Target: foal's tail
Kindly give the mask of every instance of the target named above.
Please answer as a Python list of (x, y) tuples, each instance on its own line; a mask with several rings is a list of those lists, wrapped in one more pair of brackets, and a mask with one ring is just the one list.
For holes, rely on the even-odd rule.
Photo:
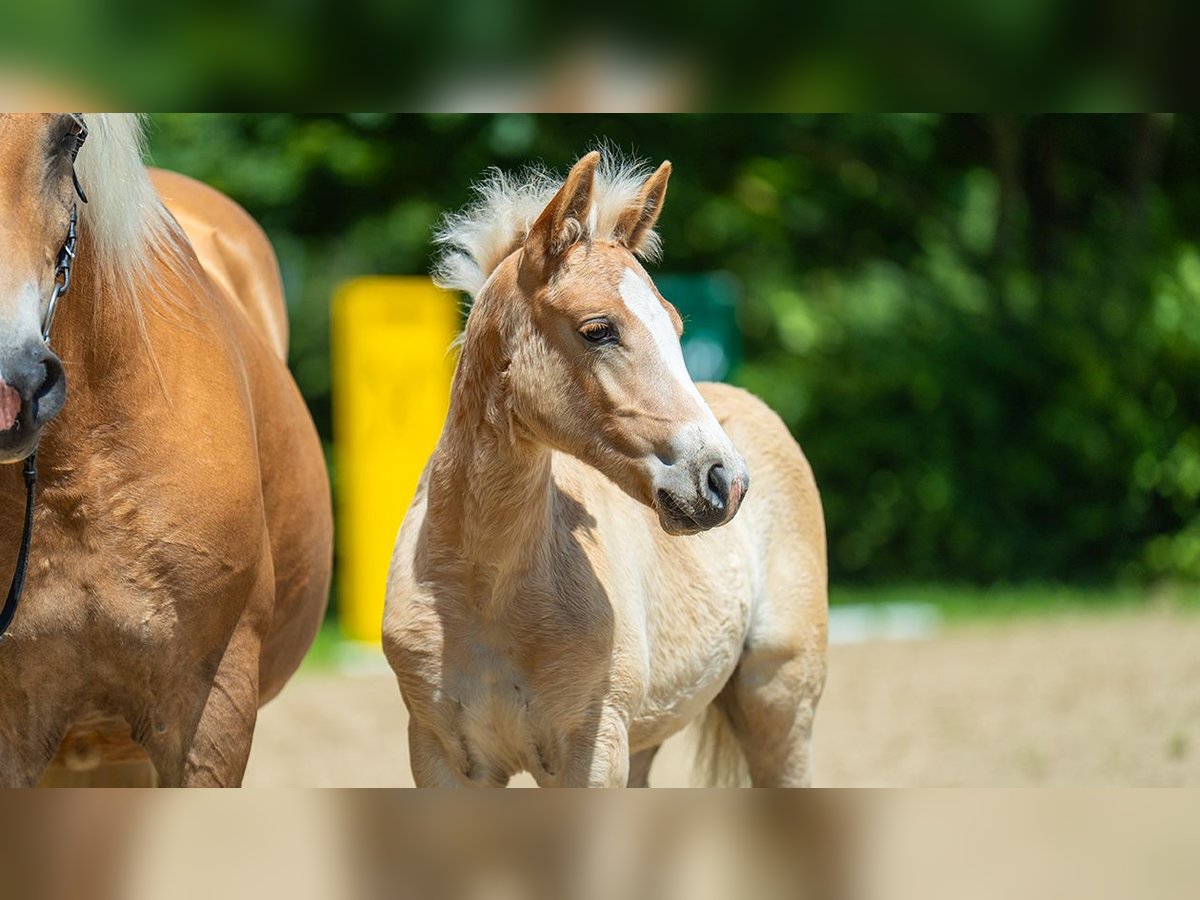
[(750, 787), (749, 770), (740, 746), (733, 732), (725, 712), (715, 702), (707, 707), (705, 715), (699, 723), (699, 739), (696, 752), (695, 775), (705, 787)]

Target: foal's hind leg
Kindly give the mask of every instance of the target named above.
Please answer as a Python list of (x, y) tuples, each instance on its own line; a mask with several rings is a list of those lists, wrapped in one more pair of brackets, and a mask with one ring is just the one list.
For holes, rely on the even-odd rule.
[(814, 716), (825, 682), (825, 638), (823, 625), (805, 640), (775, 643), (768, 641), (749, 642), (733, 675), (718, 699), (748, 764), (751, 780), (755, 787), (803, 787), (811, 785), (811, 737)]

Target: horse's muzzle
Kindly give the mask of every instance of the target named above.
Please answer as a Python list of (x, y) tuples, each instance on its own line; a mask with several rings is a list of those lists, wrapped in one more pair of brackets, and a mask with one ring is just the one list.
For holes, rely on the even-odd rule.
[(60, 359), (42, 343), (38, 342), (20, 352), (0, 357), (0, 464), (20, 461), (34, 449), (41, 427), (57, 416), (66, 402), (66, 378)]

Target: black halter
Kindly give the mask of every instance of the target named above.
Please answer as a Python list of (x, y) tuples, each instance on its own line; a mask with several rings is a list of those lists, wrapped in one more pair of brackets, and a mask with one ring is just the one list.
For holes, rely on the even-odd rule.
[[(0, 641), (4, 637), (15, 615), (24, 590), (31, 544), (36, 501), (37, 457), (36, 449), (24, 461), (23, 474), (26, 487), (26, 508), (23, 532), (16, 566), (8, 594), (0, 613)], [(77, 235), (77, 206), (73, 203), (66, 237), (57, 259), (54, 275), (54, 286), (42, 328), (42, 340), (48, 345), (58, 302), (67, 292), (70, 286), (72, 265), (75, 259)], [(88, 202), (74, 169), (74, 158), (87, 136), (87, 130), (80, 117), (75, 117), (80, 129), (72, 156), (72, 174), (75, 191), (81, 201)]]

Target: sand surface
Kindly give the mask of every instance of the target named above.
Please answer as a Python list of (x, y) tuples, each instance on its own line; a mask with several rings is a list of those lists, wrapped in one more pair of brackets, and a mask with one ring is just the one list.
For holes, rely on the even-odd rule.
[[(930, 640), (873, 643), (831, 647), (828, 686), (818, 713), (815, 735), (815, 779), (818, 786), (1103, 786), (1200, 785), (1200, 614), (1166, 609), (1067, 614), (948, 627)], [(411, 786), (407, 755), (405, 712), (395, 683), (384, 668), (357, 675), (304, 671), (262, 712), (245, 782), (246, 786)], [(651, 773), (652, 786), (688, 786), (691, 782), (692, 738), (685, 732), (665, 745)]]

